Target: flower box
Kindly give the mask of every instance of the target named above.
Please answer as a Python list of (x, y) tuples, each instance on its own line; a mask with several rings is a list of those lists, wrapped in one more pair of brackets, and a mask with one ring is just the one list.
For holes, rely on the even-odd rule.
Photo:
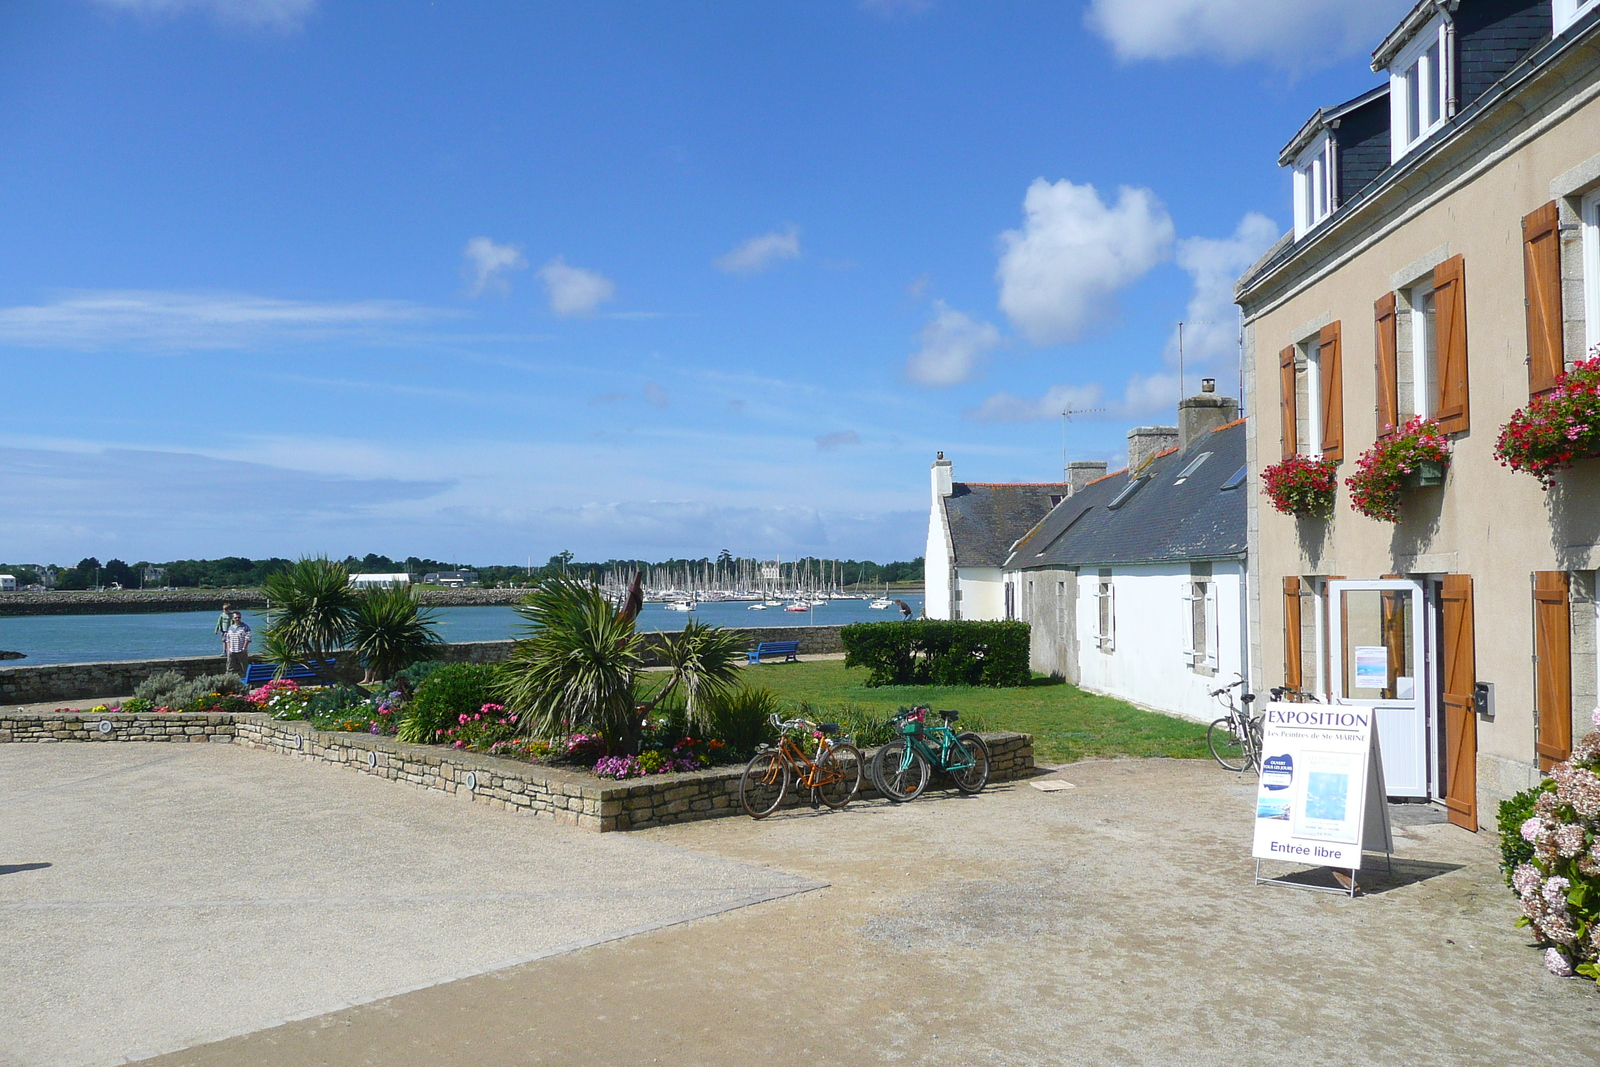
[(1333, 511), (1338, 481), (1336, 461), (1302, 456), (1293, 456), (1265, 469), (1261, 475), (1267, 497), (1278, 512), (1299, 518), (1327, 519)]
[(1346, 479), (1353, 509), (1371, 518), (1392, 523), (1400, 521), (1403, 490), (1442, 485), (1450, 453), (1450, 441), (1435, 421), (1412, 418), (1390, 436), (1379, 440), (1358, 458), (1355, 473)]
[(1430, 461), (1420, 461), (1411, 472), (1403, 474), (1400, 480), (1404, 488), (1413, 489), (1438, 486), (1444, 484), (1446, 463)]
[(1506, 467), (1534, 475), (1546, 490), (1553, 486), (1556, 474), (1571, 467), (1578, 461), (1600, 455), (1600, 348), (1596, 348), (1592, 358), (1575, 363), (1571, 370), (1558, 375), (1554, 387), (1514, 413), (1501, 432), (1495, 446), (1495, 457)]

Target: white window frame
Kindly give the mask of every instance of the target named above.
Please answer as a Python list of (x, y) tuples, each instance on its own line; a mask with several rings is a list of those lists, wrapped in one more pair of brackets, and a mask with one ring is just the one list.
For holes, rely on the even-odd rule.
[(1302, 341), (1299, 345), (1300, 354), (1306, 364), (1307, 439), (1297, 451), (1313, 460), (1320, 460), (1322, 456), (1321, 443), (1322, 403), (1320, 373), (1320, 332)]
[[(1414, 146), (1445, 124), (1450, 81), (1453, 75), (1446, 24), (1442, 18), (1434, 18), (1390, 64), (1391, 144), (1391, 162), (1397, 162)], [(1432, 122), (1425, 121), (1426, 113), (1418, 99), (1418, 128), (1412, 132), (1410, 118), (1414, 81), (1424, 81), (1437, 111)], [(1438, 59), (1435, 63), (1428, 53), (1436, 47)]]
[(1425, 314), (1421, 305), (1424, 298), (1432, 296), (1434, 291), (1431, 275), (1407, 291), (1411, 337), (1412, 386), (1412, 409), (1410, 413), (1401, 412), (1402, 418), (1414, 415), (1426, 419), (1433, 416), (1432, 406), (1438, 369), (1436, 364), (1430, 371), (1427, 356), (1427, 343), (1430, 318), (1433, 325), (1435, 357), (1437, 363), (1437, 312), (1436, 301), (1433, 316)]
[(1596, 7), (1600, 0), (1553, 0), (1553, 34), (1561, 34), (1581, 17)]
[(1100, 651), (1107, 653), (1113, 652), (1115, 648), (1115, 589), (1112, 576), (1100, 576), (1097, 580), (1096, 606), (1097, 642)]
[(1332, 140), (1325, 131), (1296, 160), (1294, 172), (1294, 204), (1296, 240), (1301, 238), (1331, 214), (1334, 208), (1333, 179), (1335, 172)]
[[(1198, 670), (1204, 664), (1213, 674), (1220, 670), (1220, 629), (1216, 583), (1214, 577), (1187, 582), (1182, 600), (1187, 607), (1183, 629), (1183, 650), (1186, 663), (1192, 670)], [(1205, 644), (1203, 649), (1197, 648), (1194, 639), (1194, 606), (1197, 602), (1202, 605), (1201, 631)]]
[(1584, 285), (1585, 345), (1587, 351), (1600, 343), (1600, 188), (1583, 195), (1580, 204)]

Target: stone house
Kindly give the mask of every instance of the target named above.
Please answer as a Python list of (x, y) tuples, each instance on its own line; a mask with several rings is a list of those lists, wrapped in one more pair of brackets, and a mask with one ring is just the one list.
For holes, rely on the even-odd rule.
[(1129, 468), (1107, 475), (1104, 463), (1071, 465), (1068, 496), (1011, 548), (1003, 568), (1006, 604), (1015, 606), (1010, 616), (1030, 623), (1032, 668), (1147, 707), (1206, 722), (1221, 713), (1209, 692), (1246, 672), (1246, 508), (1245, 429), (1235, 399), (1206, 394), (1186, 399), (1179, 408), (1179, 426), (1141, 426), (1129, 432)]
[(1343, 487), (1328, 521), (1279, 514), (1254, 488), (1249, 496), (1250, 660), (1255, 687), (1283, 684), (1376, 709), (1389, 793), (1440, 802), (1454, 823), (1473, 830), (1494, 823), (1497, 801), (1539, 780), (1541, 769), (1566, 756), (1597, 700), (1595, 573), (1600, 566), (1600, 464), (1583, 460), (1546, 494), (1534, 478), (1502, 467), (1493, 454), (1501, 426), (1600, 338), (1600, 4), (1590, 0), (1424, 0), (1379, 44), (1370, 64), (1384, 81), (1361, 98), (1314, 114), (1279, 157), (1294, 173), (1296, 227), (1239, 281), (1235, 295), (1244, 313), (1247, 410), (1264, 415), (1246, 424), (1251, 473), (1295, 455), (1335, 460), (1348, 477), (1360, 455), (1412, 416), (1433, 419), (1453, 444), (1442, 484), (1405, 490), (1399, 523), (1377, 522), (1353, 510)]

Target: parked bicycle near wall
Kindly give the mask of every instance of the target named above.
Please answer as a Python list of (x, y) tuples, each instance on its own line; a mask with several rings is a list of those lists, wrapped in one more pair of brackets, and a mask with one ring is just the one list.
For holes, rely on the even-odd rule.
[[(809, 791), (813, 809), (824, 803), (832, 809), (842, 809), (856, 796), (860, 787), (864, 757), (848, 737), (834, 739), (840, 728), (834, 723), (813, 723), (803, 718), (782, 720), (775, 713), (769, 720), (780, 733), (778, 745), (763, 745), (747, 765), (741, 779), (739, 792), (741, 807), (754, 819), (764, 818), (780, 806), (792, 785)], [(816, 743), (814, 754), (808, 755), (798, 739), (809, 733)]]
[(1227, 710), (1227, 714), (1213, 721), (1207, 730), (1207, 746), (1214, 759), (1225, 768), (1240, 772), (1253, 767), (1259, 771), (1262, 745), (1262, 717), (1248, 714), (1256, 694), (1242, 693), (1237, 702), (1233, 690), (1242, 690), (1245, 684), (1242, 676), (1235, 682), (1210, 692), (1210, 696), (1220, 702)]
[(991, 760), (988, 745), (976, 732), (957, 733), (951, 725), (960, 718), (957, 711), (939, 711), (943, 726), (928, 726), (926, 721), (931, 709), (924, 705), (898, 712), (890, 722), (901, 736), (880, 748), (874, 757), (871, 769), (875, 786), (885, 797), (897, 803), (915, 799), (925, 790), (934, 768), (945, 772), (961, 792), (971, 794), (981, 792), (989, 778)]

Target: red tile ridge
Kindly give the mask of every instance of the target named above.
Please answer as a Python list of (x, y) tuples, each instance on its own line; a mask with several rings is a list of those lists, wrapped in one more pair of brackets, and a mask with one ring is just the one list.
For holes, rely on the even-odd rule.
[(1085, 483), (1085, 487), (1125, 474), (1129, 471), (1126, 467), (1119, 470), (1111, 472)]
[(1211, 432), (1216, 433), (1242, 425), (1248, 420), (1242, 417), (1214, 428)]

